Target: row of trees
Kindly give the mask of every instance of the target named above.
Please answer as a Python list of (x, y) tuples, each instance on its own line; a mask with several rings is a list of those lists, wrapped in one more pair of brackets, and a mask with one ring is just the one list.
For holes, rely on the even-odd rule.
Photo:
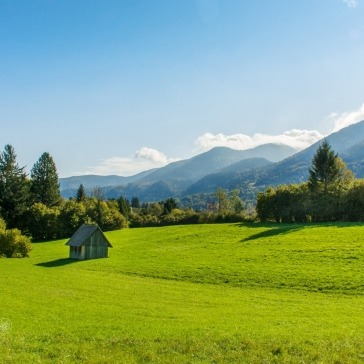
[(281, 185), (275, 188), (269, 187), (265, 192), (258, 194), (256, 208), (258, 217), (260, 221), (292, 222), (306, 222), (310, 221), (315, 222), (338, 221), (364, 221), (364, 181), (355, 179), (353, 174), (346, 166), (340, 157), (332, 149), (326, 139), (318, 148), (313, 158), (311, 166), (309, 170), (309, 177), (307, 182), (301, 184)]
[[(31, 170), (30, 176), (17, 164), (15, 151), (12, 146), (6, 145), (4, 150), (0, 155), (0, 215), (9, 230), (18, 229), (37, 240), (71, 236), (82, 223), (96, 223), (104, 230), (114, 230), (129, 226), (133, 227), (199, 223), (229, 222), (251, 220), (253, 213), (246, 210), (246, 206), (240, 198), (238, 189), (229, 193), (221, 188), (216, 191), (214, 200), (205, 211), (195, 211), (191, 209), (179, 209), (177, 200), (171, 198), (164, 201), (141, 204), (136, 196), (130, 202), (121, 196), (120, 198), (106, 201), (100, 188), (95, 188), (89, 197), (81, 184), (74, 199), (65, 200), (61, 197), (57, 171), (54, 161), (48, 153), (43, 153)], [(328, 142), (324, 141), (319, 147), (312, 161), (308, 179), (305, 183), (270, 187), (264, 192), (258, 194), (256, 210), (259, 221), (295, 222), (348, 220), (353, 221), (364, 221), (364, 180), (355, 180), (353, 174), (332, 149)]]
[(6, 145), (4, 150), (0, 156), (0, 213), (9, 228), (13, 228), (21, 226), (24, 214), (33, 203), (41, 203), (48, 207), (56, 205), (60, 203), (61, 199), (57, 170), (54, 162), (49, 153), (43, 153), (31, 170), (30, 180), (25, 171), (25, 167), (19, 167), (14, 149), (11, 145)]
[(161, 226), (176, 224), (218, 223), (223, 222), (233, 222), (245, 220), (250, 218), (245, 208), (244, 202), (239, 198), (239, 190), (235, 190), (230, 193), (220, 188), (216, 191), (214, 200), (202, 211), (197, 211), (190, 208), (179, 208), (179, 204), (176, 199), (170, 198), (164, 201), (140, 204), (138, 198), (134, 196), (131, 202), (122, 197), (117, 200), (121, 212), (127, 219), (130, 227), (153, 226)]
[(125, 227), (150, 226), (231, 221), (241, 221), (244, 205), (239, 196), (239, 191), (234, 191), (230, 194), (220, 188), (216, 193), (216, 201), (210, 205), (208, 210), (204, 212), (197, 212), (191, 209), (179, 209), (177, 200), (170, 198), (165, 201), (141, 204), (136, 196), (130, 202), (121, 196), (118, 200), (106, 200), (101, 188), (94, 188), (89, 197), (86, 193), (84, 186), (80, 185), (75, 197), (68, 200), (61, 198), (57, 169), (53, 159), (49, 153), (43, 153), (31, 170), (29, 177), (23, 167), (19, 167), (14, 149), (11, 145), (6, 145), (0, 156), (0, 216), (5, 222), (9, 229), (19, 228), (23, 233), (37, 240), (61, 238), (71, 236), (82, 223), (97, 223), (104, 230), (113, 230)]
[(36, 240), (70, 236), (82, 223), (98, 223), (102, 229), (107, 230), (118, 229), (126, 225), (126, 219), (120, 212), (117, 202), (113, 201), (104, 201), (96, 188), (95, 194), (88, 198), (81, 188), (79, 192), (80, 196), (75, 200), (64, 200), (61, 196), (57, 170), (53, 159), (49, 153), (43, 153), (31, 170), (30, 177), (26, 174), (24, 167), (19, 167), (14, 149), (11, 145), (6, 145), (0, 156), (0, 216), (4, 221), (9, 229), (20, 229), (24, 234), (29, 235)]

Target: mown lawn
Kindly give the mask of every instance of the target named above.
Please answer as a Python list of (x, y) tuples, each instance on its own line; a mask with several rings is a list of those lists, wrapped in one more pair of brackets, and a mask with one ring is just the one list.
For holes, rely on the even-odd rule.
[[(114, 247), (108, 259), (78, 262), (67, 259), (68, 251), (65, 240), (34, 244), (30, 259), (0, 259), (0, 321), (0, 363), (364, 363), (364, 224), (306, 225), (254, 225), (224, 224), (132, 229), (106, 233)], [(11, 326), (1, 326), (1, 322), (10, 322)]]

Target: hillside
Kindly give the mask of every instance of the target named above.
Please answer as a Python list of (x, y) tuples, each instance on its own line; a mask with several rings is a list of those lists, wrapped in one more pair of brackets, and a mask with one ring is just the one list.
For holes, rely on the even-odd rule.
[(103, 187), (105, 194), (108, 198), (113, 198), (118, 197), (122, 194), (125, 197), (130, 199), (134, 196), (138, 196), (142, 201), (158, 201), (164, 198), (179, 195), (185, 189), (192, 184), (205, 176), (219, 171), (240, 161), (242, 163), (234, 166), (240, 170), (245, 170), (262, 166), (262, 160), (265, 159), (264, 165), (267, 165), (274, 161), (280, 160), (295, 153), (294, 149), (288, 146), (273, 144), (269, 144), (246, 150), (235, 150), (223, 147), (217, 147), (196, 156), (190, 159), (175, 162), (161, 168), (144, 172), (132, 177), (104, 176), (87, 176), (71, 177), (64, 179), (60, 179), (62, 196), (67, 197), (74, 196), (81, 182), (89, 191), (94, 186)]
[(61, 191), (70, 190), (77, 190), (82, 183), (86, 190), (89, 190), (94, 187), (103, 187), (130, 183), (139, 181), (146, 176), (153, 172), (153, 170), (147, 170), (133, 176), (128, 177), (124, 177), (115, 175), (104, 176), (96, 175), (85, 175), (68, 177), (59, 179)]
[(105, 363), (197, 363), (361, 363), (364, 318), (363, 313), (364, 297), (363, 276), (364, 247), (361, 242), (364, 231), (363, 224), (283, 225), (264, 225), (218, 224), (136, 229), (128, 229), (106, 233), (113, 247), (110, 251), (110, 258), (84, 261), (69, 260), (66, 239), (35, 244), (29, 259), (1, 259), (0, 276), (2, 317), (0, 317), (0, 362), (12, 364), (23, 363)]
[[(141, 201), (159, 201), (171, 197), (182, 199), (191, 195), (213, 194), (219, 187), (230, 190), (238, 188), (242, 191), (241, 197), (253, 202), (257, 192), (267, 187), (281, 184), (298, 183), (307, 180), (309, 166), (320, 142), (318, 142), (303, 151), (295, 153), (291, 147), (273, 144), (263, 145), (252, 149), (241, 151), (222, 147), (218, 147), (189, 159), (173, 163), (161, 168), (144, 172), (132, 177), (106, 176), (83, 176), (60, 179), (63, 197), (74, 196), (80, 183), (89, 188), (101, 185), (107, 198), (117, 198), (121, 195), (129, 199), (137, 195)], [(364, 120), (330, 135), (327, 138), (332, 147), (346, 163), (358, 178), (364, 177)]]
[(185, 181), (191, 183), (209, 174), (225, 168), (243, 160), (255, 158), (263, 158), (273, 162), (283, 159), (288, 155), (294, 154), (294, 149), (289, 147), (275, 144), (269, 144), (246, 150), (235, 150), (224, 147), (216, 147), (206, 152), (187, 160), (172, 163), (162, 168), (156, 170), (142, 179), (143, 183), (169, 180), (177, 181)]
[[(308, 148), (287, 158), (282, 161), (263, 167), (247, 171), (223, 172), (217, 176), (215, 175), (206, 176), (191, 186), (182, 193), (185, 195), (212, 192), (219, 187), (230, 189), (238, 188), (245, 189), (252, 186), (257, 190), (276, 185), (283, 184), (298, 183), (306, 181), (308, 177), (308, 170), (314, 155), (321, 141), (319, 141)], [(364, 121), (350, 126), (330, 135), (326, 138), (334, 149), (353, 171), (358, 178), (364, 176), (364, 167), (363, 163), (364, 157), (363, 149), (364, 141)]]

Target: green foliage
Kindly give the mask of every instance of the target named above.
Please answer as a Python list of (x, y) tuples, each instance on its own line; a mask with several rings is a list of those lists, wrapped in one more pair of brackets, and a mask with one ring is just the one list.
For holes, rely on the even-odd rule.
[(60, 233), (59, 237), (69, 237), (83, 224), (89, 224), (92, 222), (90, 217), (87, 215), (86, 204), (86, 200), (79, 202), (76, 200), (68, 200), (63, 202), (61, 206), (59, 218)]
[(2, 226), (0, 230), (0, 256), (2, 255), (8, 258), (16, 258), (27, 257), (32, 248), (31, 243), (29, 238), (21, 234), (20, 230), (14, 229), (7, 230)]
[(310, 211), (309, 207), (310, 197), (307, 182), (299, 185), (281, 185), (275, 188), (271, 187), (264, 192), (258, 194), (257, 199), (257, 204), (256, 208), (258, 219), (263, 222), (270, 221), (289, 223), (296, 222), (306, 222), (310, 220)]
[(45, 152), (34, 165), (31, 171), (31, 192), (32, 198), (35, 203), (41, 203), (49, 207), (55, 206), (60, 203), (61, 197), (60, 192), (60, 188), (56, 166), (53, 159), (50, 154)]
[(225, 213), (229, 211), (230, 209), (230, 202), (228, 198), (228, 194), (227, 191), (221, 188), (218, 188), (215, 194), (217, 202), (217, 207), (218, 213)]
[(40, 203), (34, 203), (31, 207), (27, 213), (28, 227), (28, 231), (34, 240), (47, 240), (54, 239), (62, 235), (61, 234), (59, 221), (60, 212), (60, 208), (56, 206), (54, 207), (49, 207), (44, 204)]
[(339, 175), (339, 167), (337, 162), (338, 156), (332, 149), (330, 145), (326, 139), (319, 146), (313, 158), (311, 166), (309, 170), (309, 180), (308, 185), (311, 191), (318, 191), (327, 195), (330, 184), (335, 183)]
[(342, 216), (340, 212), (343, 194), (349, 189), (353, 178), (352, 172), (348, 170), (345, 164), (332, 149), (326, 139), (318, 148), (313, 158), (309, 173), (308, 186), (311, 192), (311, 201), (314, 221), (323, 221), (340, 220)]
[(85, 189), (83, 185), (84, 184), (80, 184), (80, 185), (77, 191), (76, 196), (76, 200), (79, 202), (85, 201), (87, 197)]
[(342, 207), (344, 218), (344, 220), (349, 221), (364, 221), (364, 181), (362, 178), (361, 180), (357, 179), (352, 184), (350, 188), (346, 193), (343, 199), (344, 201)]
[(0, 232), (2, 232), (6, 230), (6, 223), (1, 217), (0, 219)]
[(128, 226), (127, 219), (120, 213), (118, 205), (116, 201), (105, 201), (93, 198), (87, 200), (85, 204), (86, 208), (86, 215), (90, 218), (91, 222), (97, 223), (101, 229), (106, 231), (111, 230), (120, 229)]
[[(316, 153), (313, 159), (308, 182), (297, 185), (281, 185), (275, 188), (270, 187), (264, 192), (259, 193), (257, 197), (257, 204), (256, 209), (259, 220), (263, 222), (267, 221), (286, 222), (301, 222), (312, 221), (316, 222), (337, 221), (349, 220), (350, 221), (361, 221), (360, 212), (360, 206), (364, 207), (360, 199), (354, 203), (353, 199), (355, 195), (360, 194), (360, 188), (357, 182), (354, 180), (352, 172), (348, 170), (345, 164), (331, 148), (327, 141), (324, 141), (318, 148)], [(351, 206), (352, 202), (356, 207), (354, 211)], [(352, 191), (355, 185), (355, 190)]]
[(120, 213), (128, 220), (131, 212), (131, 207), (130, 203), (127, 199), (122, 196), (120, 196), (118, 200), (117, 200)]
[(0, 155), (0, 214), (6, 222), (7, 226), (11, 228), (21, 226), (23, 213), (26, 211), (29, 197), (29, 185), (26, 174), (24, 171), (24, 167), (19, 167), (16, 158), (16, 154), (13, 147), (10, 145), (6, 145), (3, 152)]
[(178, 204), (175, 198), (169, 198), (163, 202), (163, 214), (165, 215), (170, 214), (173, 210), (177, 208)]
[(238, 189), (234, 189), (236, 190), (233, 190), (231, 195), (230, 202), (231, 207), (235, 214), (239, 214), (243, 212), (244, 208), (244, 206), (243, 202), (240, 198), (239, 196), (240, 190)]
[(134, 208), (140, 208), (140, 204), (139, 199), (138, 197), (134, 196), (131, 201), (131, 207)]

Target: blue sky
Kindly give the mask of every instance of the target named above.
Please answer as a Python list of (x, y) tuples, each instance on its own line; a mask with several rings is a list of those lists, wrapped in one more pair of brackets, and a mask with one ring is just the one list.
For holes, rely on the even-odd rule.
[(54, 157), (60, 177), (86, 173), (129, 175), (182, 158), (187, 158), (220, 144), (243, 150), (266, 142), (282, 142), (301, 149), (325, 135), (344, 126), (364, 119), (364, 0), (318, 0), (292, 1), (204, 0), (0, 0), (0, 147), (11, 143), (17, 152), (19, 164), (30, 169), (43, 152), (49, 152)]

